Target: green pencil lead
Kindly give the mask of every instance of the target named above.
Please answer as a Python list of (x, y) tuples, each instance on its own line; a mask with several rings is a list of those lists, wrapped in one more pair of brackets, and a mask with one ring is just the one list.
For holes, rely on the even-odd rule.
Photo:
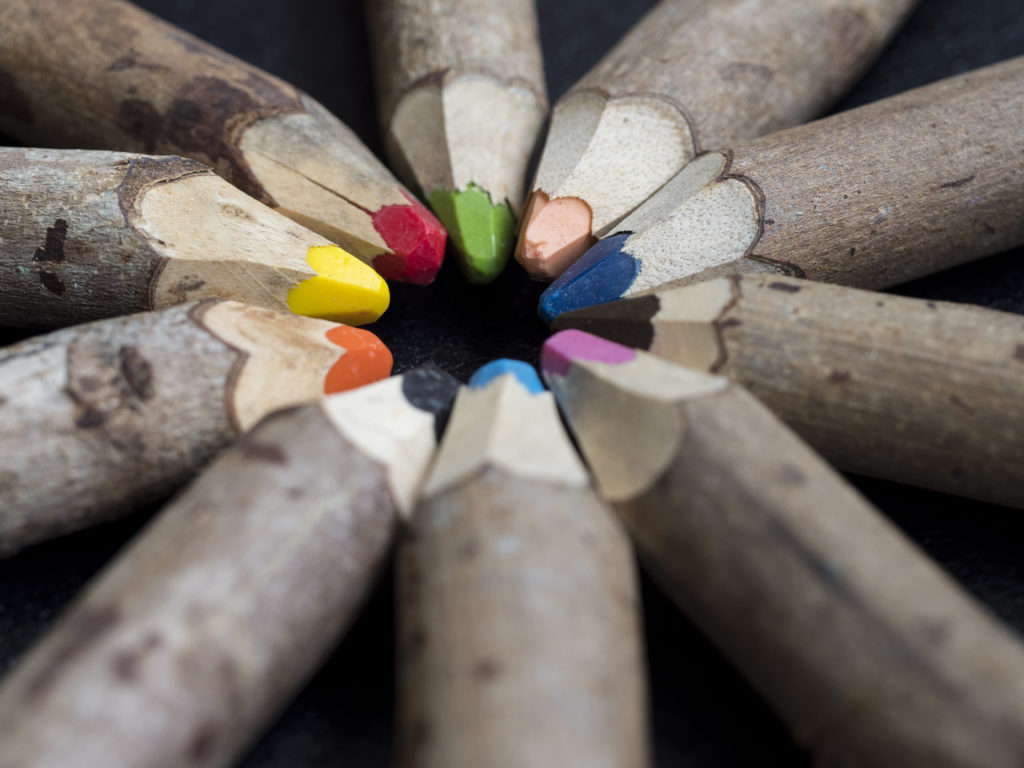
[(446, 228), (456, 253), (456, 260), (468, 282), (481, 284), (493, 281), (503, 270), (515, 245), (515, 219), (507, 203), (493, 204), (489, 192), (472, 183), (465, 190), (453, 191), (438, 188), (429, 194), (428, 201)]

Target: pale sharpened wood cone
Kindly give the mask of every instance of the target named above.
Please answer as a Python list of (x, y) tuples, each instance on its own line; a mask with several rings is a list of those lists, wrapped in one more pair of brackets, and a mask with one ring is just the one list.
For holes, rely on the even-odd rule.
[(1024, 172), (1017, 161), (1024, 153), (1024, 57), (941, 81), (852, 110), (698, 158), (620, 225), (620, 231), (632, 233), (620, 249), (643, 263), (625, 296), (738, 272), (782, 274), (866, 288), (888, 287), (1024, 244), (1024, 216), (1020, 216), (1020, 201), (1024, 195)]
[[(553, 107), (551, 125), (537, 171), (515, 256), (533, 276), (550, 281), (580, 256), (592, 241), (616, 230), (616, 224), (658, 190), (695, 155), (805, 122), (828, 108), (863, 73), (915, 5), (915, 0), (832, 0), (810, 3), (796, 0), (662, 0), (612, 50)], [(569, 229), (578, 240), (560, 242)], [(555, 226), (558, 217), (575, 223)]]
[(198, 299), (221, 296), (288, 312), (288, 291), (317, 274), (306, 258), (310, 248), (330, 242), (248, 197), (196, 161), (177, 157), (158, 157), (117, 152), (0, 148), (0, 216), (5, 224), (0, 250), (0, 323), (12, 326), (50, 328), (171, 306)]
[(398, 718), (399, 764), (405, 768), (424, 767), (577, 765), (637, 768), (648, 765), (645, 699), (637, 588), (630, 549), (621, 528), (594, 492), (561, 427), (549, 394), (530, 395), (507, 377), (483, 390), (461, 390), (437, 460), (408, 532), (400, 544), (398, 609), (399, 703)]
[(338, 325), (227, 301), (206, 301), (94, 323), (35, 337), (0, 351), (0, 454), (6, 458), (0, 474), (0, 553), (7, 554), (35, 542), (113, 518), (165, 497), (268, 412), (322, 396), (329, 373), (345, 363), (346, 349), (326, 337)]
[(446, 0), (427, 4), (414, 0), (369, 0), (366, 4), (370, 31), (373, 38), (380, 111), (389, 156), (409, 184), (414, 184), (427, 195), (437, 189), (464, 190), (472, 183), (489, 193), (494, 205), (507, 202), (515, 212), (521, 209), (529, 159), (547, 112), (547, 97), (533, 0), (511, 0), (497, 4), (483, 0)]
[(639, 354), (634, 364), (574, 361), (569, 371), (547, 376), (602, 490), (628, 526), (644, 561), (667, 591), (778, 711), (800, 744), (812, 752), (817, 764), (944, 768), (1012, 768), (1024, 753), (1024, 650), (1015, 637), (966, 594), (760, 404), (739, 386)]
[[(0, 764), (144, 768), (227, 766), (281, 709), (319, 665), (355, 615), (388, 556), (399, 510), (408, 505), (435, 447), (434, 409), (453, 397), (457, 383), (436, 371), (411, 374), (270, 416), (223, 455), (107, 569), (5, 681), (0, 692)], [(411, 378), (424, 396), (424, 378), (431, 404), (409, 395)], [(375, 414), (379, 423), (369, 427), (366, 413)]]
[(843, 470), (1015, 507), (1024, 507), (1024, 332), (1024, 318), (971, 305), (906, 298), (779, 276), (748, 275), (724, 278), (567, 313), (555, 320), (555, 329), (575, 328), (650, 352), (669, 361), (723, 375), (744, 385), (826, 458)]

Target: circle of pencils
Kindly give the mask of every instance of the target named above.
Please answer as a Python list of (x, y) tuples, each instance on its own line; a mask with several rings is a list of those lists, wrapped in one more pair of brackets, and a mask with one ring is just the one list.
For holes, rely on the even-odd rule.
[[(232, 32), (307, 24), (287, 58), (344, 93), (375, 80), (354, 111), (260, 53), (237, 57), (125, 0), (8, 0), (0, 5), (0, 132), (26, 147), (0, 147), (0, 326), (29, 329), (0, 352), (0, 586), (20, 569), (36, 597), (0, 590), (0, 766), (167, 768), (173, 766), (394, 764), (402, 768), (511, 768), (814, 764), (896, 768), (1017, 768), (1024, 760), (1024, 616), (1013, 585), (995, 600), (919, 530), (902, 531), (844, 472), (1000, 506), (963, 522), (967, 558), (979, 524), (1015, 532), (1024, 497), (1024, 325), (1022, 303), (961, 290), (908, 297), (879, 292), (965, 264), (945, 282), (990, 269), (983, 258), (1024, 244), (1024, 49), (981, 54), (820, 118), (868, 69), (906, 22), (924, 40), (942, 38), (918, 20), (942, 17), (943, 0), (649, 0), (628, 4), (535, 3), (530, 0), (374, 0), (331, 18), (233, 0), (202, 12), (231, 16)], [(332, 698), (362, 679), (358, 704), (331, 710), (323, 735), (244, 756), (325, 662)], [(102, 543), (133, 534), (146, 510), (155, 516), (108, 565)], [(907, 490), (932, 526), (946, 497)], [(368, 124), (375, 99), (384, 165)], [(606, 35), (590, 61), (573, 47)], [(970, 18), (997, 18), (980, 0)], [(393, 588), (394, 620), (379, 619)]]

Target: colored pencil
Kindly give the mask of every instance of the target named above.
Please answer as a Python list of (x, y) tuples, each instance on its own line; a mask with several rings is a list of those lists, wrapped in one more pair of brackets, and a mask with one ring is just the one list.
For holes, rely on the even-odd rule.
[(217, 460), (186, 492), (173, 501), (124, 553), (85, 589), (85, 593), (10, 675), (0, 690), (0, 763), (82, 767), (226, 766), (272, 720), (318, 667), (355, 616), (389, 555), (400, 503), (408, 505), (435, 448), (435, 419), (455, 394), (457, 382), (436, 370), (420, 371), (269, 416)]
[(688, 367), (722, 374), (746, 387), (814, 448), (842, 470), (1016, 507), (1024, 507), (1024, 408), (1024, 317), (974, 306), (899, 297), (796, 279), (763, 275), (728, 277), (559, 315), (554, 327), (587, 331)]
[(507, 0), (497, 3), (474, 0), (447, 0), (425, 3), (415, 0), (371, 0), (365, 4), (374, 48), (381, 117), (388, 155), (404, 180), (421, 190), (447, 230), (462, 272), (471, 283), (489, 283), (502, 271), (515, 244), (515, 219), (521, 211), (528, 164), (548, 111), (534, 0)]
[(888, 287), (1024, 243), (1024, 217), (1020, 214), (1024, 175), (1016, 165), (1024, 150), (1024, 57), (913, 90), (875, 103), (698, 158), (618, 226), (618, 233), (600, 242), (548, 289), (541, 302), (541, 315), (549, 319), (564, 311), (651, 290), (737, 272), (790, 275), (866, 288)]
[(516, 258), (534, 278), (550, 280), (559, 275), (597, 239), (615, 231), (616, 224), (661, 187), (700, 151), (718, 148), (804, 122), (830, 106), (866, 68), (915, 4), (916, 0), (662, 0), (554, 107), (551, 125), (521, 226)]
[(646, 564), (672, 597), (773, 706), (818, 765), (927, 766), (1012, 766), (1019, 763), (1024, 736), (1024, 647), (745, 390), (723, 378), (689, 370), (572, 329), (550, 338), (541, 357), (545, 374), (605, 496), (624, 520)]
[(157, 501), (182, 484), (208, 460), (270, 411), (384, 378), (391, 372), (391, 354), (376, 336), (366, 331), (228, 301), (206, 301), (94, 323), (39, 336), (0, 350), (0, 455), (6, 457), (0, 475), (0, 553), (8, 553), (35, 542), (122, 515), (137, 507)]
[(398, 623), (399, 695), (397, 722), (400, 766), (404, 768), (483, 766), (615, 766), (639, 768), (648, 764), (644, 681), (635, 568), (626, 535), (595, 491), (560, 423), (553, 399), (542, 387), (533, 368), (517, 361), (497, 361), (479, 370), (458, 396), (438, 454), (399, 554)]
[(434, 278), (443, 258), (445, 233), (433, 215), (412, 198), (349, 128), (306, 94), (122, 0), (8, 0), (0, 6), (0, 71), (4, 72), (5, 110), (0, 111), (0, 131), (28, 145), (118, 150), (190, 157), (212, 166), (217, 173), (248, 194), (324, 236), (369, 263), (385, 278), (427, 284)]
[(0, 219), (5, 224), (0, 249), (0, 325), (51, 328), (169, 306), (207, 297), (221, 297), (351, 324), (374, 322), (389, 305), (388, 285), (373, 269), (323, 238), (252, 199), (194, 160), (97, 151), (0, 148)]

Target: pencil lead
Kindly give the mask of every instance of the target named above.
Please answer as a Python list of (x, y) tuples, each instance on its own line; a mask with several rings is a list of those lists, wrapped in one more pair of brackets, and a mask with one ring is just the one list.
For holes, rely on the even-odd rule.
[(476, 184), (470, 184), (463, 190), (455, 191), (439, 188), (429, 194), (429, 203), (448, 231), (460, 269), (469, 283), (483, 284), (491, 282), (502, 272), (515, 245), (515, 218), (507, 202), (494, 203), (489, 192)]
[(338, 246), (312, 246), (307, 253), (307, 261), (318, 276), (303, 281), (288, 293), (288, 307), (297, 314), (354, 325), (360, 325), (376, 321), (388, 307), (390, 298), (388, 286), (381, 276), (370, 267)]
[(641, 267), (637, 260), (622, 249), (631, 233), (626, 232), (617, 234), (599, 241), (555, 280), (542, 294), (539, 305), (538, 314), (544, 322), (551, 324), (557, 316), (569, 311), (616, 300), (634, 281)]
[(326, 336), (329, 341), (345, 349), (345, 353), (329, 370), (325, 379), (324, 394), (334, 394), (363, 386), (368, 383), (378, 381), (389, 376), (393, 366), (393, 355), (374, 333), (360, 329), (342, 325), (327, 331)]
[(519, 360), (499, 359), (485, 365), (477, 370), (470, 379), (468, 385), (470, 389), (482, 389), (488, 386), (494, 380), (506, 375), (512, 375), (530, 394), (538, 394), (546, 391), (533, 366)]
[(423, 205), (403, 191), (409, 205), (389, 205), (381, 208), (372, 215), (373, 226), (392, 251), (376, 256), (371, 263), (384, 279), (400, 281), (425, 286), (433, 282), (443, 262), (447, 233), (439, 220)]
[(551, 199), (543, 191), (537, 190), (529, 198), (516, 251), (516, 259), (535, 280), (553, 280), (597, 242), (591, 232), (592, 210), (585, 200), (575, 197), (563, 197)]

